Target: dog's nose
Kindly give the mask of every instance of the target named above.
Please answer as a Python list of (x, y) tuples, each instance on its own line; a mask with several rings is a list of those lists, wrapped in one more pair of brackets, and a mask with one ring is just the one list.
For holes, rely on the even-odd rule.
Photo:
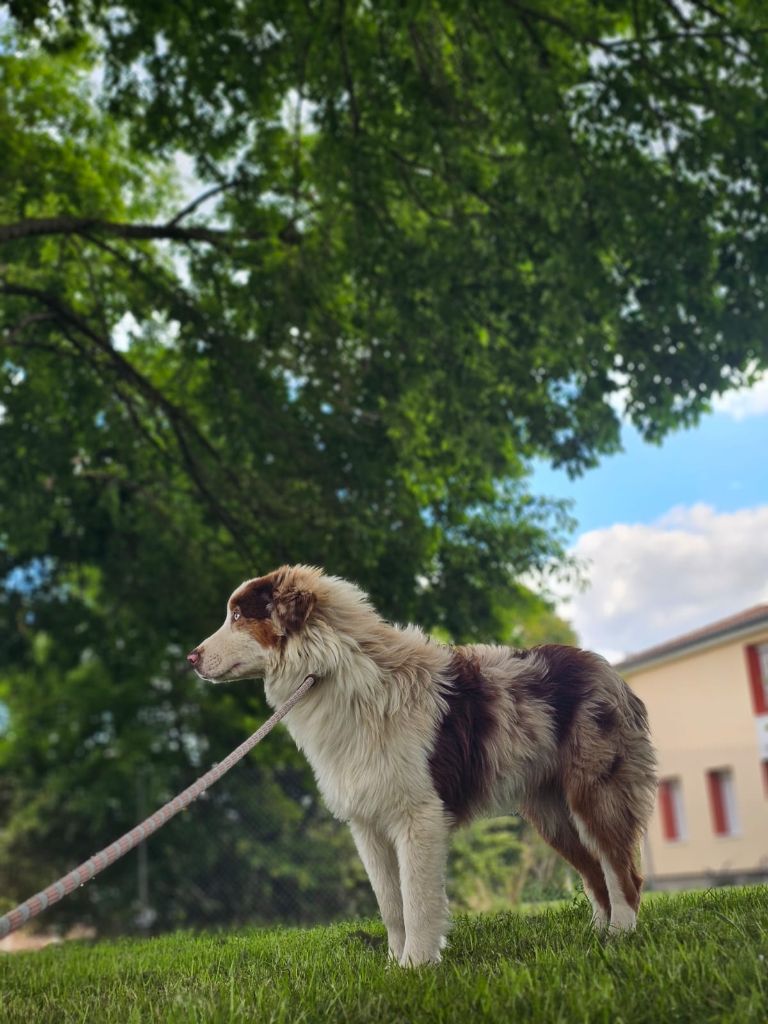
[(187, 655), (187, 661), (193, 666), (197, 665), (201, 657), (201, 653), (199, 649), (195, 649)]

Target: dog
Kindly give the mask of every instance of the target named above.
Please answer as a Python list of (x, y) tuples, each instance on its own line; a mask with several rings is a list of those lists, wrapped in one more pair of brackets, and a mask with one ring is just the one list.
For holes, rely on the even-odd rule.
[(643, 703), (600, 656), (574, 647), (548, 644), (525, 650), (489, 645), (451, 646), (431, 640), (417, 626), (394, 627), (378, 615), (364, 592), (352, 583), (309, 566), (295, 564), (244, 582), (230, 595), (224, 624), (186, 657), (201, 678), (216, 683), (254, 677), (264, 678), (267, 701), (274, 707), (285, 701), (311, 672), (318, 681), (284, 719), (289, 732), (310, 763), (326, 805), (338, 819), (348, 822), (387, 929), (390, 956), (405, 967), (439, 962), (449, 926), (445, 882), (448, 847), (452, 831), (476, 816), (520, 812), (581, 875), (596, 926), (617, 934), (634, 929), (642, 884), (633, 857), (652, 810), (656, 791), (655, 758)]

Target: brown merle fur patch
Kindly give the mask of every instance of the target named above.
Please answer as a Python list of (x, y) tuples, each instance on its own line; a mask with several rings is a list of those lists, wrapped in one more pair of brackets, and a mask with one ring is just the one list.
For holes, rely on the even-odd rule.
[(576, 715), (582, 703), (592, 693), (596, 671), (594, 655), (577, 648), (555, 644), (546, 644), (531, 649), (531, 654), (538, 654), (543, 661), (545, 668), (543, 674), (531, 677), (525, 684), (528, 695), (549, 705), (553, 718), (557, 743), (562, 744), (569, 735)]
[(598, 702), (591, 708), (591, 715), (598, 729), (604, 733), (609, 733), (616, 729), (618, 722), (616, 709), (603, 702)]
[(266, 576), (252, 581), (232, 597), (231, 605), (239, 609), (246, 620), (259, 620), (268, 619), (271, 615), (275, 581), (272, 576)]
[[(284, 574), (278, 571), (250, 582), (232, 597), (230, 606), (239, 608), (250, 632), (262, 643), (268, 646), (274, 646), (282, 635), (288, 635), (297, 632), (304, 626), (315, 604), (315, 595), (309, 591), (297, 588), (287, 581)], [(273, 614), (279, 628), (275, 629), (271, 621)]]
[(246, 619), (244, 627), (254, 639), (264, 647), (275, 647), (279, 645), (281, 640), (281, 636), (275, 628), (270, 619)]
[(624, 762), (624, 756), (620, 753), (616, 753), (610, 763), (599, 777), (600, 781), (608, 783), (614, 778), (621, 768)]
[(485, 801), (494, 782), (488, 746), (489, 738), (498, 725), (496, 706), (497, 696), (481, 672), (477, 660), (456, 649), (451, 660), (452, 684), (441, 691), (448, 707), (439, 727), (435, 745), (429, 758), (429, 765), (433, 783), (445, 807), (459, 823), (470, 817), (474, 809)]

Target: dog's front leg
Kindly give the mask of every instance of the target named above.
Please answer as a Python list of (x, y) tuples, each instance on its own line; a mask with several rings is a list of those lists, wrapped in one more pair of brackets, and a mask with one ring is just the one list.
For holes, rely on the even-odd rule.
[(406, 939), (400, 962), (402, 966), (417, 966), (422, 964), (439, 962), (448, 924), (448, 905), (445, 890), (445, 880), (449, 835), (449, 830), (442, 807), (429, 805), (416, 810), (396, 832), (396, 847), (400, 871)]
[(390, 956), (398, 962), (402, 956), (405, 942), (405, 931), (398, 864), (395, 849), (391, 841), (368, 824), (352, 820), (350, 827), (360, 856), (367, 873), (379, 906), (381, 916), (387, 930)]

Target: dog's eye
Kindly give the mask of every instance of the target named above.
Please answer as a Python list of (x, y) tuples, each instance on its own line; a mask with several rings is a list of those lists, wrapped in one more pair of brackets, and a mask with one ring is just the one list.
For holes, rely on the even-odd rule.
[(232, 614), (232, 620), (234, 621), (238, 621), (241, 617), (241, 613), (239, 609), (235, 609)]

